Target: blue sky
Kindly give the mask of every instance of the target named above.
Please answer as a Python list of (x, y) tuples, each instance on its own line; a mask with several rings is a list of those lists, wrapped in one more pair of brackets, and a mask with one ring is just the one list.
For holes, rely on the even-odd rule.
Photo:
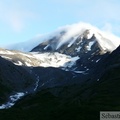
[(89, 23), (103, 30), (105, 30), (113, 33), (118, 36), (120, 36), (120, 0), (0, 0), (0, 46), (3, 46), (9, 44), (26, 41), (33, 38), (38, 35), (51, 32), (58, 28), (58, 27), (79, 22), (81, 22), (80, 21)]

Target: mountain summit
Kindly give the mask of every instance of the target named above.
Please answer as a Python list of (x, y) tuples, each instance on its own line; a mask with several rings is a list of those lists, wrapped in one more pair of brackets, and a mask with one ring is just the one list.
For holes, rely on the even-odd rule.
[(89, 24), (80, 22), (81, 23), (79, 23), (68, 25), (61, 27), (54, 31), (48, 34), (41, 35), (34, 38), (28, 41), (21, 43), (16, 44), (14, 45), (8, 46), (8, 48), (16, 50), (19, 50), (24, 52), (27, 51), (27, 52), (32, 50), (35, 51), (33, 48), (37, 47), (39, 45), (41, 46), (42, 44), (42, 48), (40, 49), (49, 50), (59, 50), (65, 46), (67, 48), (71, 47), (75, 42), (79, 45), (83, 43), (80, 42), (84, 42), (81, 40), (86, 39), (88, 40), (91, 39), (93, 35), (94, 35), (97, 41), (102, 49), (105, 50), (113, 51), (120, 43), (120, 38), (110, 33), (105, 33), (107, 32), (102, 31), (95, 27)]
[[(72, 57), (79, 58), (77, 59), (76, 60), (76, 66), (75, 64), (71, 66), (70, 70), (73, 71), (80, 73), (84, 72), (85, 73), (91, 73), (91, 71), (96, 68), (96, 64), (102, 60), (102, 58), (109, 54), (114, 50), (120, 45), (120, 40), (119, 38), (109, 34), (101, 31), (98, 29), (94, 27), (89, 24), (81, 23), (77, 23), (79, 24), (75, 24), (60, 28), (58, 31), (49, 38), (48, 38), (43, 42), (38, 45), (31, 50), (31, 52), (46, 53), (46, 52), (51, 53), (57, 52), (61, 54), (67, 55)], [(69, 70), (68, 69), (64, 69), (67, 70)], [(68, 66), (66, 67), (68, 68)], [(94, 65), (94, 68), (93, 67)]]
[(51, 37), (47, 39), (43, 42), (41, 43), (33, 49), (30, 51), (37, 51), (41, 52), (46, 51), (48, 52), (53, 51), (57, 51), (64, 54), (74, 55), (75, 53), (80, 54), (78, 53), (84, 50), (84, 52), (88, 52), (91, 51), (94, 46), (96, 46), (103, 52), (112, 51), (117, 48), (120, 43), (120, 39), (112, 35), (109, 35), (88, 24), (78, 23), (80, 24), (76, 24), (69, 26), (61, 28), (61, 30)]

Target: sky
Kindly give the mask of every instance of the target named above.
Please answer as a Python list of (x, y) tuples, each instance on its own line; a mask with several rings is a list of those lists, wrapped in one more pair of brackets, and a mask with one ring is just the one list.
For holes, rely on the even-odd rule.
[(25, 41), (30, 40), (35, 37), (39, 36), (43, 34), (49, 33), (53, 31), (62, 26), (63, 26), (80, 22), (84, 22), (92, 24), (92, 25), (97, 27), (102, 30), (109, 32), (111, 32), (116, 35), (120, 37), (120, 13), (119, 15), (120, 9), (120, 0), (0, 0), (0, 46), (3, 46), (15, 43), (17, 43)]

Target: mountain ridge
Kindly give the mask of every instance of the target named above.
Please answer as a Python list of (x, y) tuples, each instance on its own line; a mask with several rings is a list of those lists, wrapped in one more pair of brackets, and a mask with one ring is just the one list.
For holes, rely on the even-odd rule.
[(22, 43), (18, 43), (14, 45), (6, 46), (6, 48), (11, 49), (23, 51), (26, 52), (24, 51), (28, 52), (31, 51), (34, 47), (43, 42), (53, 38), (53, 37), (58, 36), (58, 37), (62, 35), (63, 36), (62, 40), (63, 39), (62, 43), (63, 42), (69, 41), (70, 38), (75, 36), (80, 35), (83, 33), (85, 32), (83, 31), (89, 30), (87, 31), (91, 30), (90, 34), (91, 32), (91, 34), (88, 35), (88, 39), (93, 33), (95, 34), (99, 33), (99, 36), (102, 35), (106, 38), (108, 39), (108, 38), (115, 41), (114, 42), (114, 43), (116, 47), (117, 47), (120, 42), (119, 43), (120, 39), (120, 38), (116, 36), (111, 33), (108, 33), (97, 28), (90, 24), (82, 22), (78, 22), (80, 23), (76, 23), (74, 24), (68, 25), (61, 27), (60, 27), (56, 30), (50, 33), (38, 36), (32, 39)]
[[(119, 87), (120, 58), (120, 51), (119, 40), (116, 44), (113, 39), (107, 37), (100, 33), (87, 28), (79, 30), (79, 26), (75, 32), (77, 24), (75, 24), (73, 28), (69, 26), (63, 31), (62, 27), (56, 34), (56, 36), (53, 35), (50, 39), (46, 39), (46, 41), (39, 44), (29, 52), (23, 52), (12, 50), (4, 49), (0, 49), (0, 80), (1, 94), (0, 98), (1, 102), (0, 109), (6, 109), (0, 111), (0, 119), (8, 119), (6, 115), (10, 115), (13, 120), (17, 120), (17, 114), (20, 113), (19, 119), (23, 118), (32, 120), (40, 118), (44, 120), (53, 119), (63, 119), (62, 115), (65, 115), (65, 118), (71, 119), (75, 118), (77, 120), (79, 119), (84, 120), (90, 119), (85, 115), (85, 111), (91, 113), (90, 118), (95, 119), (97, 119), (97, 117), (93, 115), (94, 111), (98, 117), (99, 110), (106, 110), (108, 107), (110, 110), (118, 110), (120, 107), (120, 102), (114, 103), (111, 102), (119, 99)], [(12, 111), (15, 111), (15, 119)], [(6, 116), (1, 116), (3, 112)], [(38, 111), (42, 111), (41, 112), (40, 116)], [(69, 27), (71, 31), (67, 31)], [(37, 114), (33, 114), (35, 110)], [(48, 117), (44, 117), (47, 113)], [(76, 114), (73, 110), (77, 111)], [(119, 108), (117, 109), (117, 103)], [(115, 107), (111, 106), (115, 104)], [(80, 109), (84, 112), (79, 111)], [(28, 113), (32, 113), (31, 115)], [(28, 110), (29, 112), (25, 111)]]

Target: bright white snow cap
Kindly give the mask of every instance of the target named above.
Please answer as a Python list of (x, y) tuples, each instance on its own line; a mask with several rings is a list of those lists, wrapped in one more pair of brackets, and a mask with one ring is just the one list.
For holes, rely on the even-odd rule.
[(23, 42), (24, 43), (20, 43), (13, 45), (9, 46), (8, 48), (16, 50), (27, 51), (29, 51), (39, 44), (46, 40), (48, 40), (54, 36), (59, 36), (62, 31), (65, 31), (66, 32), (61, 38), (58, 42), (57, 47), (56, 45), (56, 49), (57, 49), (62, 45), (67, 42), (70, 42), (71, 39), (69, 38), (74, 38), (79, 35), (83, 35), (83, 33), (87, 30), (88, 30), (87, 39), (90, 39), (94, 33), (101, 47), (106, 50), (106, 49), (110, 51), (112, 51), (117, 48), (120, 44), (120, 38), (110, 33), (104, 32), (93, 26), (89, 24), (81, 22), (78, 23), (70, 25), (68, 25), (58, 28), (57, 30), (53, 32), (48, 34), (42, 35), (29, 41)]

